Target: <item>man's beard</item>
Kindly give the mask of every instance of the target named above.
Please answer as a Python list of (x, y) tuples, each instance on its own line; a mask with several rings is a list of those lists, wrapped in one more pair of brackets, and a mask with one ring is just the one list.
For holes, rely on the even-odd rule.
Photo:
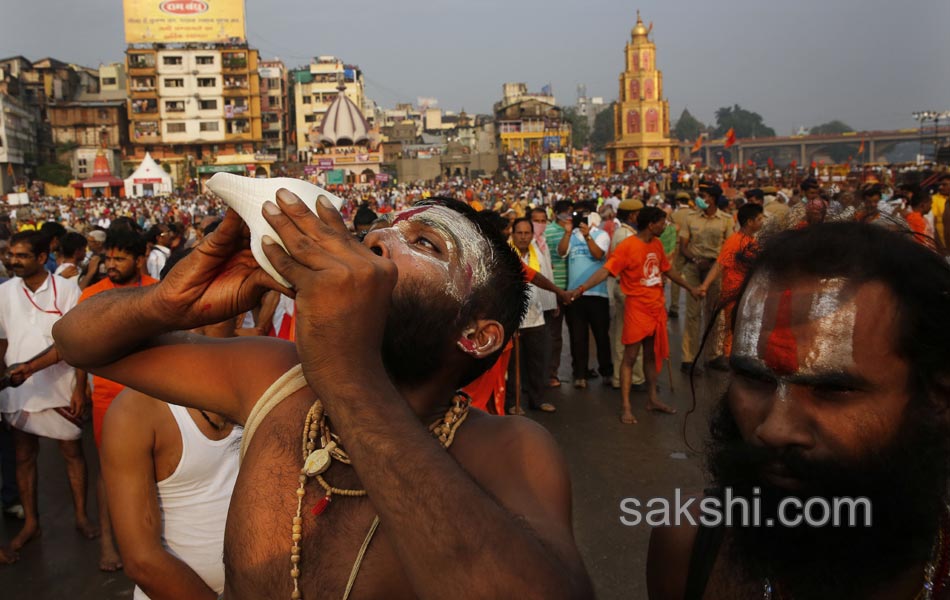
[(127, 274), (124, 274), (116, 270), (114, 271), (107, 271), (107, 276), (113, 284), (121, 286), (129, 283), (135, 279), (137, 275), (137, 271), (133, 271)]
[[(731, 558), (753, 581), (768, 577), (797, 600), (865, 596), (906, 569), (928, 561), (944, 509), (948, 478), (948, 432), (925, 402), (916, 398), (909, 403), (893, 441), (852, 463), (806, 460), (798, 450), (755, 447), (744, 441), (724, 396), (712, 418), (708, 468), (717, 489), (731, 488), (733, 497), (754, 498), (753, 488), (760, 488), (762, 523), (774, 518), (775, 527), (736, 527), (730, 530)], [(848, 508), (842, 509), (840, 526), (811, 527), (804, 522), (797, 527), (779, 526), (778, 505), (785, 498), (794, 496), (804, 502), (815, 496), (827, 501), (828, 511), (834, 511), (833, 498), (867, 498), (871, 505), (871, 527), (865, 527), (865, 511), (857, 509), (855, 526), (848, 526)], [(791, 491), (776, 486), (762, 476), (764, 469), (775, 462), (783, 466), (790, 476), (805, 484), (802, 490)], [(805, 514), (800, 505), (786, 506), (785, 516), (792, 519)]]
[(383, 364), (391, 380), (396, 384), (415, 385), (424, 382), (442, 369), (455, 344), (460, 307), (440, 291), (429, 289), (418, 283), (407, 283), (393, 292), (392, 301), (383, 336), (382, 349)]

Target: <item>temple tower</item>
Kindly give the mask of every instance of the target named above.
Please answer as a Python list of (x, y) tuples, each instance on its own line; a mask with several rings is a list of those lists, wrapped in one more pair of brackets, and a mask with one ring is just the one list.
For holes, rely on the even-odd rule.
[(663, 95), (662, 72), (656, 68), (656, 46), (649, 38), (652, 28), (645, 27), (638, 10), (636, 24), (631, 33), (631, 40), (625, 45), (625, 68), (619, 77), (619, 96), (614, 108), (614, 120), (615, 124), (614, 141), (607, 146), (608, 170), (617, 173), (623, 172), (635, 166), (643, 168), (650, 164), (665, 166), (678, 159), (678, 145), (670, 137), (669, 104)]

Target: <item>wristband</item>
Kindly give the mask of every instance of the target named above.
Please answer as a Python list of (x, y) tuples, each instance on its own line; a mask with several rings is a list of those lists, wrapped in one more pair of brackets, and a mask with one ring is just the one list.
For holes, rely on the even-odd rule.
[(583, 294), (587, 289), (582, 283), (581, 285), (579, 285), (577, 289)]

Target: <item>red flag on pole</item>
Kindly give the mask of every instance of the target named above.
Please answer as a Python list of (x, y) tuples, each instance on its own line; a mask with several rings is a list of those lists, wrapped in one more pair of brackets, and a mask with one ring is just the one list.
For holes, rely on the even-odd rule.
[(736, 141), (736, 137), (735, 135), (734, 128), (730, 128), (726, 134), (724, 147), (729, 148), (734, 145), (735, 145)]
[(725, 158), (722, 156), (720, 156), (720, 164), (723, 166), (725, 166)]
[(748, 166), (753, 167), (755, 166), (754, 160), (750, 159), (746, 162), (748, 162)]
[(792, 169), (795, 169), (797, 166), (797, 162), (796, 160), (792, 160), (790, 165)]
[(814, 161), (812, 161), (811, 164), (811, 168), (813, 169), (817, 167), (817, 163)]
[(697, 139), (691, 150), (691, 153), (695, 153), (699, 152), (702, 146), (702, 135), (700, 135)]
[(864, 153), (865, 144), (864, 140), (862, 140), (859, 146), (858, 153), (859, 155)]
[(774, 169), (774, 162), (772, 158), (768, 158), (767, 163), (770, 170), (773, 169)]

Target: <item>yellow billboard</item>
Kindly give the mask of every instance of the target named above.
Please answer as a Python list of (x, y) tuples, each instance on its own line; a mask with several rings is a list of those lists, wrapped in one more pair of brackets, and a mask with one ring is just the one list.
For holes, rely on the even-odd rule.
[(242, 43), (246, 42), (244, 0), (123, 0), (125, 34), (126, 44), (179, 43)]

